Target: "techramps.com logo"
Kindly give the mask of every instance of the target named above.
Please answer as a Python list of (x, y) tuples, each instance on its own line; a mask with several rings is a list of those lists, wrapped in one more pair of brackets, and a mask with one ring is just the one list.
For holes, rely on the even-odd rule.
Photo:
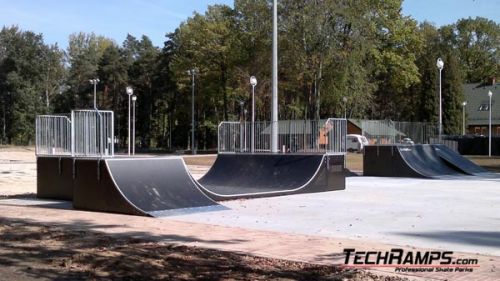
[(394, 248), (388, 251), (358, 251), (353, 248), (347, 248), (343, 250), (345, 258), (343, 267), (354, 268), (394, 268), (394, 272), (473, 272), (474, 268), (479, 268), (478, 259), (472, 258), (453, 258), (453, 251), (408, 251), (398, 248)]

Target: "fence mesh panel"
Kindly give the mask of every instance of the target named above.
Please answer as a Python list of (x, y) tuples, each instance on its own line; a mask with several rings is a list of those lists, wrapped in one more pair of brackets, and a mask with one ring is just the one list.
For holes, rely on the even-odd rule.
[(68, 155), (80, 157), (103, 157), (114, 156), (114, 117), (112, 111), (82, 110), (73, 110), (69, 116), (59, 115), (41, 115), (36, 117), (36, 155)]
[[(345, 145), (347, 129), (347, 124), (346, 119), (332, 119), (323, 120), (282, 120), (277, 122), (278, 134), (278, 147), (282, 153), (345, 153), (346, 147)], [(264, 153), (271, 152), (271, 144), (272, 122), (264, 121), (257, 122), (220, 122), (218, 129), (218, 149), (219, 153)]]

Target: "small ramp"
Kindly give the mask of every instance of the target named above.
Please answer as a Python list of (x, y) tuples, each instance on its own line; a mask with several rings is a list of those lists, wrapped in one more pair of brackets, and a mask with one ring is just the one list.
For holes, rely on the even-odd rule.
[(204, 194), (188, 172), (182, 158), (178, 157), (169, 157), (167, 158), (134, 158), (112, 159), (77, 159), (75, 164), (77, 173), (75, 179), (74, 186), (73, 203), (75, 208), (94, 211), (99, 211), (138, 215), (144, 215), (156, 217), (184, 213), (225, 209)]
[(301, 154), (219, 154), (214, 164), (205, 176), (198, 181), (200, 187), (206, 195), (215, 200), (222, 200), (264, 197), (293, 194), (329, 191), (345, 189), (344, 155)]
[(437, 178), (462, 176), (465, 174), (451, 166), (440, 157), (432, 145), (413, 145), (411, 146), (398, 146), (397, 148), (402, 158), (410, 168), (423, 177), (428, 178)]
[(490, 172), (487, 170), (479, 166), (473, 162), (454, 151), (446, 146), (441, 144), (433, 145), (433, 146), (438, 155), (445, 161), (450, 165), (458, 169), (464, 173), (471, 175), (484, 176), (494, 176), (495, 174)]
[(450, 165), (440, 157), (432, 145), (371, 145), (365, 147), (363, 159), (364, 169), (363, 176), (403, 177), (438, 178), (452, 178), (461, 177), (467, 175)]

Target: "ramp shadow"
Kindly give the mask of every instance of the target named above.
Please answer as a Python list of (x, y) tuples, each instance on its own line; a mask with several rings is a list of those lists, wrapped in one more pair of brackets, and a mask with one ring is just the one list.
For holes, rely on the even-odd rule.
[(391, 232), (390, 234), (409, 237), (415, 237), (422, 238), (430, 240), (448, 242), (458, 243), (479, 246), (487, 246), (489, 247), (500, 248), (500, 231), (435, 231), (433, 232), (415, 232), (417, 233), (409, 232)]

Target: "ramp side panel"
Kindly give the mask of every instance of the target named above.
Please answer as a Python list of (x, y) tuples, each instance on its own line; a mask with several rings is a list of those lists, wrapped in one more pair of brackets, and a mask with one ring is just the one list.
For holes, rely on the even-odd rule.
[(198, 187), (186, 169), (186, 166), (181, 158), (137, 158), (133, 159), (116, 159), (106, 160), (111, 175), (116, 185), (124, 196), (126, 198), (138, 208), (147, 213), (175, 209), (206, 207), (218, 205), (218, 204), (206, 196)]
[(113, 181), (109, 173), (104, 160), (94, 159), (77, 159), (75, 163), (76, 167), (76, 172), (74, 194), (73, 206), (78, 209), (93, 211), (108, 212), (137, 215), (146, 215), (148, 214), (132, 205), (123, 195)]
[(73, 200), (73, 159), (65, 157), (37, 157), (37, 197), (40, 198), (62, 200)]
[(300, 190), (300, 193), (305, 193), (324, 192), (329, 191), (344, 190), (346, 186), (346, 171), (344, 166), (345, 160), (345, 155), (326, 155), (324, 158), (320, 169), (312, 181), (305, 187)]
[(366, 176), (395, 177), (411, 177), (422, 178), (426, 176), (416, 171), (403, 159), (396, 145), (371, 145), (366, 147), (365, 145), (363, 157), (363, 175)]
[(441, 158), (449, 164), (461, 170), (461, 171), (470, 175), (475, 175), (480, 174), (489, 173), (489, 171), (477, 165), (473, 162), (466, 158), (444, 145), (433, 145), (434, 149)]

